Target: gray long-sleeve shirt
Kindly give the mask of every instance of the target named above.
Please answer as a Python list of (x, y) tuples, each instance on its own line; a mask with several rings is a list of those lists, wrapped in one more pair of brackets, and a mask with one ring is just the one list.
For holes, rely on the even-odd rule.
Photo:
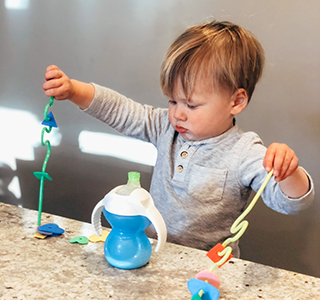
[[(258, 191), (267, 174), (262, 164), (266, 149), (258, 135), (252, 132), (242, 132), (235, 124), (231, 129), (219, 136), (199, 141), (188, 141), (183, 139), (172, 127), (169, 122), (167, 109), (155, 108), (137, 103), (114, 91), (94, 84), (95, 90), (95, 95), (91, 104), (85, 112), (104, 122), (122, 134), (152, 143), (158, 149), (158, 155), (152, 178), (150, 192), (157, 208), (164, 218), (168, 232), (168, 241), (200, 249), (208, 250), (216, 244), (231, 236), (230, 229), (233, 223), (246, 207), (251, 190)], [(261, 196), (267, 206), (280, 213), (293, 214), (305, 208), (313, 201), (314, 191), (312, 179), (308, 174), (310, 182), (310, 190), (306, 195), (298, 199), (292, 199), (283, 194), (278, 184), (271, 178)], [(235, 256), (239, 256), (239, 250), (237, 244), (233, 245)]]

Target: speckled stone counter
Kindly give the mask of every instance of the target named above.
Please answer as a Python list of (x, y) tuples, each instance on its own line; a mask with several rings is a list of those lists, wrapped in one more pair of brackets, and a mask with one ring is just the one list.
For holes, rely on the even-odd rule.
[[(32, 237), (36, 231), (37, 215), (36, 211), (26, 209), (0, 203), (0, 299), (122, 299), (192, 299), (187, 287), (187, 281), (192, 278), (201, 270), (209, 268), (212, 264), (206, 256), (206, 252), (167, 243), (162, 251), (152, 255), (148, 264), (140, 269), (130, 270), (121, 270), (110, 266), (104, 258), (103, 249), (103, 243), (90, 243), (86, 245), (74, 244), (69, 243), (69, 239), (82, 235), (89, 237), (93, 232), (90, 224), (48, 214), (42, 214), (42, 224), (54, 222), (66, 231), (63, 235), (42, 240)], [(258, 264), (238, 259), (233, 259), (216, 272), (221, 280), (220, 299), (320, 299), (320, 279)]]

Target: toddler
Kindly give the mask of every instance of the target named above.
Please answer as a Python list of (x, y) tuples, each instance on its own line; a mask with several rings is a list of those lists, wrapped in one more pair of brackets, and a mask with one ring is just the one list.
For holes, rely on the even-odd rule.
[[(313, 201), (314, 191), (312, 179), (303, 168), (299, 166), (295, 153), (287, 145), (275, 143), (266, 148), (256, 133), (240, 131), (234, 118), (248, 105), (256, 85), (261, 76), (264, 62), (264, 52), (259, 42), (251, 33), (236, 25), (229, 22), (217, 22), (213, 21), (189, 28), (176, 39), (170, 47), (161, 67), (160, 82), (163, 93), (168, 98), (169, 109), (156, 108), (138, 103), (110, 89), (94, 84), (89, 84), (69, 79), (57, 66), (48, 66), (43, 87), (47, 96), (54, 96), (56, 100), (69, 99), (87, 113), (112, 127), (122, 134), (152, 143), (159, 150), (152, 178), (150, 192), (167, 225), (168, 241), (209, 251), (217, 242), (222, 242), (231, 235), (229, 228), (246, 207), (251, 190), (257, 191), (270, 170), (274, 168), (274, 174), (262, 194), (265, 204), (276, 211), (287, 214), (293, 214), (305, 208)], [(239, 244), (233, 243), (233, 255), (239, 256)]]

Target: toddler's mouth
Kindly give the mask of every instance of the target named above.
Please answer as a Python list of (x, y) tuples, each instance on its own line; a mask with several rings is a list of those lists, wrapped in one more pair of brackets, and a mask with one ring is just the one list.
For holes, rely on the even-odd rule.
[(175, 130), (179, 133), (181, 134), (182, 133), (186, 133), (188, 130), (185, 128), (180, 126), (176, 126)]

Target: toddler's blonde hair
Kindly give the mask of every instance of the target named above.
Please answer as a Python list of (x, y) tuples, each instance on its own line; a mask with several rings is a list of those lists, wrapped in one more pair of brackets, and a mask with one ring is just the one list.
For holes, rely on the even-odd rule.
[(163, 94), (172, 98), (177, 83), (177, 79), (181, 80), (182, 88), (188, 100), (193, 90), (196, 77), (199, 73), (212, 81), (212, 87), (219, 91), (226, 91), (232, 94), (239, 88), (245, 89), (248, 95), (248, 100), (250, 100), (256, 84), (261, 77), (264, 63), (264, 52), (262, 46), (253, 34), (237, 25), (229, 22), (218, 22), (214, 21), (194, 26), (188, 29), (175, 40), (168, 50), (161, 68), (160, 75), (160, 84)]

